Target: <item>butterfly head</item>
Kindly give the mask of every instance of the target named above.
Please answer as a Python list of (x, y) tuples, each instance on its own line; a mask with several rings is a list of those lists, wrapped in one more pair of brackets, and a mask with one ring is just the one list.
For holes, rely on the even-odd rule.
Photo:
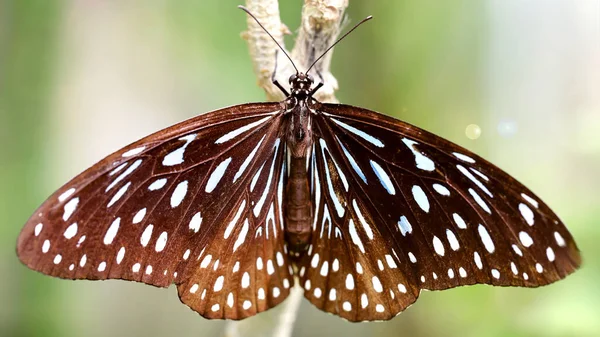
[(291, 75), (289, 79), (289, 83), (291, 86), (291, 91), (292, 95), (300, 98), (308, 96), (311, 88), (314, 81), (310, 75), (300, 72), (299, 73)]

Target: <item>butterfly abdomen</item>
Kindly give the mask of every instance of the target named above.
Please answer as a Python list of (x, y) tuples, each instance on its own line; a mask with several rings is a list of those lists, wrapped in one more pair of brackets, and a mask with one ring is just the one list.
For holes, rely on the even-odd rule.
[(306, 167), (306, 158), (300, 157), (291, 157), (290, 162), (289, 173), (285, 193), (286, 199), (284, 212), (285, 210), (285, 235), (291, 251), (298, 253), (304, 251), (310, 241), (311, 229), (311, 225), (313, 218), (313, 213), (308, 179)]

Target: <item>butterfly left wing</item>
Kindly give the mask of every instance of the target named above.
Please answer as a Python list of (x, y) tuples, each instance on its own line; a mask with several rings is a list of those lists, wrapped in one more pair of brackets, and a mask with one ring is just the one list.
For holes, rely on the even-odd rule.
[(316, 212), (310, 251), (299, 265), (301, 285), (306, 289), (305, 296), (318, 307), (353, 321), (390, 319), (416, 300), (421, 289), (439, 290), (464, 285), (483, 283), (495, 285), (534, 287), (554, 282), (573, 272), (580, 264), (579, 252), (570, 234), (555, 214), (528, 189), (492, 164), (463, 148), (416, 127), (365, 109), (341, 105), (321, 104), (312, 116), (315, 142), (311, 159), (313, 190)]
[(18, 239), (17, 253), (21, 261), (30, 268), (52, 276), (69, 279), (124, 279), (162, 287), (177, 284), (181, 300), (206, 318), (242, 319), (276, 305), (286, 298), (292, 283), (280, 219), (283, 181), (284, 147), (281, 141), (280, 126), (283, 119), (279, 103), (258, 103), (234, 106), (198, 116), (151, 135), (112, 154), (73, 179), (48, 198), (27, 222)]

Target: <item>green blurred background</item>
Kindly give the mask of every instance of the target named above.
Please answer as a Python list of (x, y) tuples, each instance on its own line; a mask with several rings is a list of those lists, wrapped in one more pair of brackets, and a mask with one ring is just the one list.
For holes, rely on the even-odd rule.
[[(524, 182), (558, 212), (576, 239), (584, 257), (584, 268), (564, 281), (539, 289), (494, 288), (486, 286), (472, 286), (441, 292), (425, 292), (414, 306), (390, 322), (354, 324), (323, 314), (303, 300), (294, 330), (294, 336), (334, 335), (363, 336), (600, 336), (600, 225), (600, 177), (600, 1), (589, 0), (567, 1), (551, 0), (351, 1), (347, 14), (355, 22), (371, 13), (375, 18), (336, 48), (331, 69), (339, 82), (338, 100), (395, 116), (474, 150)], [(245, 28), (245, 15), (234, 7), (242, 1), (184, 1), (0, 0), (0, 336), (210, 336), (222, 334), (224, 322), (206, 320), (179, 303), (174, 286), (166, 290), (119, 281), (96, 282), (55, 280), (24, 268), (15, 256), (15, 243), (19, 230), (31, 213), (47, 196), (74, 175), (116, 149), (151, 132), (202, 112), (244, 102), (265, 100), (256, 83), (245, 42), (239, 36)], [(281, 2), (282, 19), (293, 32), (298, 27), (302, 2), (298, 0)], [(481, 134), (465, 132), (472, 123)]]

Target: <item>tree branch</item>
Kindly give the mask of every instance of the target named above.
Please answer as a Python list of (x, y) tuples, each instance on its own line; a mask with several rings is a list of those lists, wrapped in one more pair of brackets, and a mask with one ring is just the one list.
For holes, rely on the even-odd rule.
[[(334, 42), (338, 35), (345, 10), (348, 5), (348, 0), (305, 0), (302, 12), (301, 24), (294, 48), (290, 54), (299, 70), (303, 71)], [(271, 76), (275, 70), (275, 59), (277, 54), (277, 62), (276, 79), (284, 85), (288, 83), (288, 79), (295, 71), (293, 67), (282, 52), (277, 53), (277, 47), (269, 37), (252, 18), (247, 17), (248, 30), (241, 35), (247, 41), (255, 73), (257, 77), (259, 86), (264, 89), (269, 101), (278, 101), (284, 99), (283, 94), (271, 82)], [(246, 0), (246, 6), (259, 20), (278, 42), (285, 49), (283, 35), (289, 33), (289, 29), (281, 22), (277, 0)], [(316, 93), (315, 98), (324, 102), (338, 102), (334, 95), (337, 88), (337, 81), (330, 71), (330, 66), (332, 50), (314, 67), (323, 75), (324, 86)], [(314, 69), (311, 73), (317, 82), (321, 80)]]
[[(305, 0), (302, 12), (301, 24), (294, 48), (289, 54), (300, 71), (305, 71), (335, 40), (339, 33), (344, 11), (348, 5), (348, 0)], [(252, 18), (247, 16), (248, 30), (241, 35), (247, 42), (255, 73), (260, 87), (264, 89), (269, 101), (279, 101), (285, 98), (279, 89), (271, 83), (272, 72), (276, 71), (275, 78), (285, 86), (288, 82), (288, 77), (296, 72), (283, 52), (277, 52), (278, 48), (272, 40)], [(293, 326), (303, 294), (303, 289), (296, 284), (286, 300), (275, 308), (248, 319), (228, 323), (225, 330), (225, 337), (261, 336), (291, 337)], [(288, 28), (281, 22), (277, 0), (246, 0), (246, 6), (272, 35), (281, 46), (285, 48), (283, 36), (290, 33)], [(334, 95), (337, 88), (337, 81), (329, 70), (332, 50), (310, 71), (316, 81), (321, 80), (316, 71), (323, 76), (324, 86), (316, 93), (315, 98), (323, 102), (338, 102)], [(277, 58), (277, 70), (275, 68)]]

